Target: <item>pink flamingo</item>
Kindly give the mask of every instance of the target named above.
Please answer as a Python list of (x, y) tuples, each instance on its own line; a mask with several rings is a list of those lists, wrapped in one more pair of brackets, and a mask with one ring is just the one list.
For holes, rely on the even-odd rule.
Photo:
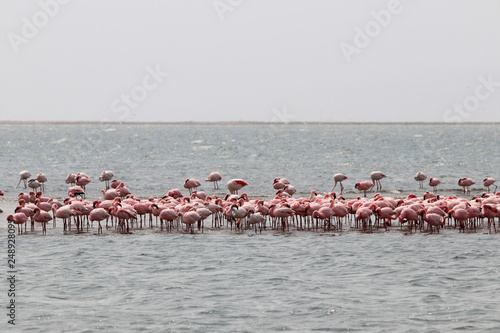
[(31, 173), (29, 171), (25, 170), (19, 173), (20, 178), (18, 184), (16, 186), (17, 189), (22, 180), (24, 183), (25, 188), (27, 188), (27, 178), (28, 180), (30, 176), (31, 178)]
[(46, 223), (52, 220), (52, 216), (47, 212), (40, 210), (41, 209), (37, 207), (34, 209), (35, 213), (33, 217), (35, 222), (43, 223), (42, 224), (43, 235), (44, 234), (46, 234)]
[(105, 189), (108, 190), (109, 190), (110, 186), (110, 182), (114, 176), (113, 172), (108, 170), (109, 171), (104, 171), (102, 172), (100, 178), (99, 176), (99, 181), (104, 181), (105, 183)]
[(286, 205), (275, 206), (271, 206), (270, 209), (270, 215), (273, 217), (279, 218), (281, 219), (282, 227), (283, 232), (284, 230), (289, 228), (288, 218), (294, 215), (294, 211), (288, 206), (290, 205), (284, 204)]
[[(65, 205), (59, 208), (56, 204), (52, 204), (52, 209), (54, 217), (54, 227), (56, 227), (56, 218), (59, 218), (63, 220), (63, 226), (65, 231), (68, 225), (67, 220), (71, 218), (71, 216), (75, 216), (75, 212), (72, 210), (70, 205)], [(71, 221), (69, 221), (69, 226), (71, 225)]]
[(238, 194), (238, 191), (245, 186), (250, 185), (241, 179), (231, 179), (227, 184), (228, 190), (229, 190), (231, 194)]
[(18, 226), (18, 234), (22, 234), (22, 224), (23, 224), (28, 221), (29, 218), (24, 213), (20, 212), (21, 213), (15, 213), (13, 216), (12, 214), (7, 216), (7, 221), (11, 221)]
[(414, 179), (419, 182), (419, 188), (423, 189), (423, 181), (428, 178), (427, 177), (425, 174), (420, 171), (415, 175)]
[(47, 212), (52, 210), (52, 204), (48, 202), (43, 202), (38, 199), (35, 201), (35, 205), (42, 210)]
[(367, 181), (359, 182), (355, 183), (355, 188), (360, 191), (363, 191), (364, 193), (364, 197), (366, 197), (366, 191), (371, 190), (369, 189), (373, 188), (374, 184), (368, 180)]
[(108, 212), (117, 218), (118, 218), (119, 222), (118, 224), (122, 231), (123, 232), (125, 232), (124, 224), (126, 223), (126, 233), (129, 233), (129, 221), (132, 219), (136, 219), (136, 215), (137, 215), (134, 210), (120, 205), (119, 203), (117, 206), (113, 206), (109, 208)]
[(284, 192), (289, 194), (291, 196), (297, 192), (294, 186), (290, 185), (286, 185), (283, 189)]
[(469, 215), (466, 209), (460, 208), (457, 204), (449, 213), (449, 217), (453, 217), (454, 220), (459, 222), (460, 230), (464, 231), (465, 227), (465, 221), (469, 219)]
[(114, 200), (115, 198), (120, 196), (119, 192), (115, 189), (109, 189), (106, 191), (103, 189), (102, 188), (103, 198), (106, 200)]
[(436, 192), (437, 192), (437, 186), (442, 182), (438, 179), (436, 178), (432, 178), (432, 176), (429, 180), (429, 184), (432, 188), (433, 186), (433, 191)]
[(143, 215), (146, 219), (146, 214), (151, 214), (149, 215), (150, 219), (150, 227), (152, 227), (152, 219), (151, 215), (152, 211), (149, 202), (139, 202), (133, 205), (133, 206), (140, 218), (141, 228), (142, 228)]
[(195, 189), (200, 186), (201, 186), (201, 183), (196, 179), (187, 179), (184, 183), (183, 187), (188, 189), (190, 194), (192, 194), (193, 187)]
[(82, 198), (86, 197), (85, 196), (85, 192), (83, 188), (79, 186), (72, 186), (74, 187), (70, 187), (67, 192), (69, 197), (74, 198), (79, 196)]
[(169, 223), (167, 230), (171, 231), (172, 229), (172, 227), (173, 221), (177, 220), (178, 216), (174, 209), (170, 208), (168, 208), (161, 210), (159, 216), (161, 223), (161, 227), (163, 230), (163, 221), (168, 221)]
[(77, 186), (81, 186), (85, 191), (85, 186), (89, 184), (92, 181), (91, 178), (86, 175), (82, 173), (77, 173), (75, 180), (76, 187)]
[(375, 185), (376, 185), (376, 189), (377, 191), (382, 189), (382, 186), (380, 181), (382, 178), (389, 177), (380, 171), (375, 171), (371, 173), (371, 178)]
[(101, 221), (108, 219), (109, 215), (109, 212), (103, 208), (96, 208), (92, 210), (89, 215), (89, 218), (91, 222), (98, 221), (99, 225), (98, 229), (98, 233), (102, 233), (102, 230)]
[(334, 180), (334, 186), (331, 191), (333, 192), (333, 191), (337, 185), (337, 183), (340, 183), (340, 188), (341, 190), (340, 195), (342, 195), (344, 188), (342, 182), (346, 179), (348, 179), (348, 177), (342, 173), (338, 173), (333, 176)]
[(42, 192), (44, 192), (44, 183), (48, 181), (47, 177), (42, 173), (41, 173), (37, 174), (37, 175), (35, 179), (40, 183)]
[(377, 208), (375, 212), (377, 215), (379, 219), (385, 220), (384, 225), (384, 227), (387, 231), (387, 227), (392, 225), (391, 224), (391, 220), (395, 220), (397, 216), (393, 208), (387, 206), (385, 207), (381, 207)]
[(423, 220), (428, 223), (429, 226), (431, 230), (431, 234), (433, 231), (433, 227), (435, 226), (438, 233), (439, 233), (439, 227), (440, 227), (444, 226), (445, 222), (444, 223), (444, 218), (440, 215), (432, 213), (428, 213), (428, 212), (424, 210), (422, 214)]
[[(323, 225), (326, 226), (326, 222), (328, 221), (328, 225), (330, 225), (330, 220), (333, 215), (334, 214), (332, 209), (331, 208), (326, 206), (322, 206), (319, 210), (314, 211), (312, 215), (312, 218), (320, 219), (323, 221)], [(318, 227), (318, 222), (316, 224)]]
[(182, 223), (186, 224), (186, 230), (191, 230), (191, 233), (194, 233), (193, 224), (197, 222), (201, 219), (200, 215), (194, 210), (190, 210), (182, 215), (181, 220)]
[(123, 182), (119, 181), (121, 180), (113, 179), (110, 184), (111, 188), (117, 189), (116, 188)]
[(414, 223), (416, 228), (416, 225), (417, 221), (419, 221), (419, 217), (416, 210), (415, 210), (411, 208), (408, 208), (404, 207), (399, 216), (400, 223), (407, 222), (409, 222), (409, 229), (410, 233), (411, 233)]
[(491, 204), (484, 204), (483, 207), (483, 216), (488, 219), (488, 227), (491, 233), (491, 225), (493, 225), (496, 234), (496, 231), (495, 218), (500, 218), (500, 211), (498, 208)]
[(123, 198), (126, 197), (131, 194), (130, 190), (127, 188), (123, 182), (119, 182), (121, 183), (114, 189), (118, 192), (119, 196)]
[(67, 176), (67, 177), (65, 181), (66, 184), (71, 184), (69, 185), (75, 186), (76, 179), (76, 175), (71, 173)]
[(483, 185), (488, 188), (488, 194), (490, 191), (490, 186), (494, 185), (495, 186), (495, 190), (492, 192), (495, 192), (497, 188), (497, 187), (496, 183), (495, 185), (496, 179), (490, 177), (483, 179)]
[[(247, 216), (247, 212), (244, 208), (240, 207), (236, 204), (232, 204), (230, 208), (230, 213), (233, 219), (234, 222), (235, 220), (235, 225), (238, 230), (241, 226), (241, 219), (242, 219)], [(232, 221), (231, 223), (231, 228), (232, 226)]]
[(356, 221), (360, 221), (361, 219), (362, 223), (363, 229), (366, 229), (369, 225), (371, 229), (371, 216), (373, 212), (370, 208), (366, 207), (361, 207), (356, 210), (355, 217), (356, 215)]
[(475, 183), (472, 179), (465, 177), (464, 178), (460, 178), (458, 182), (458, 185), (463, 187), (464, 193), (466, 193), (466, 187), (467, 189), (467, 193), (470, 194), (470, 186), (474, 185)]
[(218, 182), (221, 181), (222, 178), (219, 172), (213, 172), (209, 174), (209, 175), (205, 181), (209, 182), (213, 182), (214, 184), (214, 189), (219, 189)]
[(264, 224), (266, 219), (261, 213), (255, 213), (254, 210), (250, 209), (248, 212), (247, 217), (247, 223), (252, 226), (252, 225), (255, 226), (255, 233), (257, 233), (257, 225), (259, 225), (259, 230), (261, 234), (262, 230), (262, 224)]
[(178, 199), (183, 197), (182, 192), (178, 189), (171, 189), (173, 190), (169, 190), (167, 194), (168, 197), (171, 197), (175, 199)]
[(273, 182), (273, 188), (277, 190), (283, 189), (286, 185), (284, 182), (282, 182), (280, 178), (275, 178)]

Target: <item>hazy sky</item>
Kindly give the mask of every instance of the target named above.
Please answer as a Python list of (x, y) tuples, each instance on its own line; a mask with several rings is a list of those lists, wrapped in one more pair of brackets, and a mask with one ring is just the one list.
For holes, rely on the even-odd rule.
[(0, 120), (127, 121), (331, 121), (339, 122), (388, 121), (500, 121), (500, 0), (427, 0), (399, 1), (325, 0), (82, 0), (42, 0), (38, 1), (0, 0)]

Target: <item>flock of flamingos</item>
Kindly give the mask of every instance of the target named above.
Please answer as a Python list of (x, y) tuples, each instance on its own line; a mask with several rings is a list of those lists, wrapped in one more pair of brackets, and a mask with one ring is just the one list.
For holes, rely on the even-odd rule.
[[(239, 232), (250, 230), (257, 232), (269, 228), (287, 233), (291, 228), (295, 230), (331, 231), (356, 230), (370, 232), (379, 229), (397, 228), (409, 232), (439, 232), (440, 228), (457, 229), (461, 232), (474, 232), (478, 229), (487, 228), (490, 233), (496, 233), (495, 218), (500, 226), (500, 192), (494, 193), (497, 187), (493, 178), (484, 178), (483, 185), (489, 190), (480, 196), (475, 196), (470, 200), (453, 196), (442, 197), (436, 193), (441, 180), (431, 177), (428, 182), (435, 192), (426, 191), (422, 198), (410, 193), (405, 199), (386, 198), (377, 193), (370, 199), (366, 198), (366, 192), (375, 188), (378, 192), (382, 187), (380, 180), (387, 176), (379, 171), (371, 172), (371, 180), (356, 183), (354, 187), (365, 195), (348, 201), (342, 195), (344, 188), (341, 182), (349, 178), (340, 172), (333, 177), (335, 183), (330, 194), (319, 195), (313, 190), (309, 197), (294, 198), (295, 189), (286, 178), (275, 178), (272, 187), (278, 191), (275, 197), (267, 201), (259, 199), (250, 200), (246, 194), (237, 192), (249, 184), (241, 179), (233, 179), (227, 182), (229, 193), (223, 197), (209, 196), (197, 189), (201, 184), (199, 180), (187, 179), (183, 184), (190, 194), (184, 197), (179, 189), (170, 190), (164, 197), (143, 199), (136, 198), (122, 181), (115, 179), (112, 171), (104, 171), (98, 179), (105, 183), (102, 200), (85, 200), (85, 187), (93, 180), (84, 173), (70, 174), (65, 181), (69, 184), (68, 197), (61, 201), (43, 195), (46, 178), (42, 172), (32, 179), (29, 171), (22, 171), (16, 188), (24, 181), (24, 187), (33, 189), (28, 193), (21, 192), (18, 197), (19, 204), (13, 214), (7, 215), (7, 220), (17, 225), (19, 235), (27, 231), (27, 225), (31, 223), (31, 231), (35, 231), (35, 224), (41, 225), (42, 233), (46, 234), (46, 226), (51, 220), (55, 229), (57, 220), (61, 220), (65, 232), (74, 229), (81, 233), (97, 224), (97, 234), (102, 233), (103, 226), (124, 233), (130, 233), (132, 229), (159, 228), (168, 232), (177, 231), (193, 233), (197, 230), (203, 232), (207, 219), (211, 220), (211, 230), (225, 228)], [(470, 178), (460, 178), (457, 184), (463, 187), (464, 193), (470, 193), (470, 187), (476, 183)], [(214, 183), (214, 189), (218, 189), (218, 183), (222, 178), (218, 172), (212, 172), (206, 180)], [(427, 176), (419, 171), (414, 178), (422, 188)], [(340, 195), (332, 191), (340, 184)], [(490, 186), (496, 187), (490, 194)]]

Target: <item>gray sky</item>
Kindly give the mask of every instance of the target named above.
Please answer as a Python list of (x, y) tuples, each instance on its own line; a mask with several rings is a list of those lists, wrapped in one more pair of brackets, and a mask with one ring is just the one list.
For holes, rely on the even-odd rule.
[(123, 121), (332, 121), (336, 122), (391, 121), (500, 121), (500, 0), (479, 0), (364, 1), (358, 0), (174, 0), (170, 1), (108, 0), (44, 0), (38, 1), (0, 0), (0, 120)]

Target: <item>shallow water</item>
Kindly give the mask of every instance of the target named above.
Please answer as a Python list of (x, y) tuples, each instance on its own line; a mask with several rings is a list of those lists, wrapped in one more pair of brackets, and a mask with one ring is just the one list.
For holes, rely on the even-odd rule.
[(189, 331), (208, 332), (235, 331), (252, 332), (275, 331), (395, 331), (402, 332), (463, 330), (482, 332), (500, 330), (498, 248), (498, 236), (478, 234), (404, 235), (400, 233), (368, 234), (353, 233), (340, 236), (323, 236), (313, 233), (303, 233), (289, 237), (275, 236), (271, 233), (256, 236), (215, 233), (197, 235), (148, 233), (135, 235), (19, 237), (19, 328), (28, 328), (32, 331), (92, 332), (104, 329), (114, 331)]
[(333, 187), (333, 174), (341, 171), (351, 178), (344, 182), (347, 197), (356, 197), (359, 193), (354, 187), (355, 182), (369, 179), (371, 171), (380, 170), (390, 177), (382, 181), (383, 193), (398, 196), (413, 192), (420, 195), (430, 187), (420, 190), (413, 178), (417, 171), (422, 171), (429, 177), (437, 177), (443, 181), (438, 190), (444, 194), (462, 194), (457, 184), (459, 177), (470, 177), (478, 183), (472, 188), (474, 195), (484, 191), (481, 182), (486, 177), (500, 177), (500, 155), (497, 150), (500, 139), (500, 125), (381, 125), (204, 125), (189, 126), (185, 125), (0, 125), (0, 187), (12, 198), (20, 192), (15, 189), (21, 170), (29, 170), (33, 176), (42, 171), (48, 177), (47, 190), (51, 196), (66, 197), (67, 186), (64, 181), (69, 173), (86, 172), (94, 181), (86, 187), (89, 197), (98, 197), (103, 186), (97, 179), (103, 170), (112, 170), (117, 178), (125, 182), (132, 192), (140, 197), (161, 196), (174, 187), (182, 189), (186, 178), (200, 179), (203, 183), (200, 189), (214, 194), (212, 184), (203, 182), (210, 172), (219, 171), (223, 178), (219, 194), (226, 193), (225, 183), (231, 178), (244, 178), (250, 185), (244, 190), (251, 196), (272, 196), (275, 192), (271, 185), (275, 177), (287, 177), (298, 191), (297, 196), (306, 196), (312, 190), (327, 192)]
[[(48, 236), (41, 236), (40, 230), (16, 237), (17, 279), (17, 330), (35, 332), (159, 331), (214, 332), (328, 331), (417, 332), (437, 332), (459, 330), (480, 332), (500, 330), (499, 237), (482, 232), (462, 234), (452, 229), (437, 234), (420, 233), (409, 235), (394, 228), (388, 232), (362, 233), (354, 231), (342, 233), (303, 232), (277, 233), (269, 230), (257, 235), (250, 231), (239, 234), (229, 231), (207, 231), (194, 235), (144, 230), (125, 235), (108, 231), (102, 236), (94, 233), (70, 234), (49, 228)], [(411, 192), (421, 195), (428, 187), (420, 191), (412, 176), (420, 170), (443, 181), (439, 193), (461, 195), (461, 190), (456, 184), (459, 177), (467, 176), (477, 180), (471, 194), (482, 193), (481, 180), (488, 175), (498, 178), (500, 159), (498, 152), (500, 125), (346, 125), (186, 126), (142, 125), (106, 125), (102, 127), (67, 125), (0, 125), (0, 186), (6, 193), (0, 204), (5, 211), (0, 217), (1, 222), (13, 208), (19, 170), (28, 169), (33, 175), (43, 171), (49, 179), (46, 188), (47, 195), (64, 198), (68, 186), (63, 182), (69, 172), (86, 172), (95, 180), (87, 188), (87, 198), (98, 198), (102, 184), (96, 180), (102, 170), (110, 169), (139, 197), (164, 195), (170, 188), (181, 188), (185, 178), (203, 179), (212, 171), (220, 171), (224, 179), (218, 192), (208, 183), (200, 189), (208, 193), (225, 194), (224, 183), (231, 178), (243, 178), (251, 184), (245, 189), (250, 196), (273, 196), (272, 179), (286, 176), (298, 190), (297, 196), (306, 196), (311, 189), (321, 192), (331, 191), (333, 173), (344, 172), (351, 178), (345, 182), (347, 198), (360, 195), (353, 187), (355, 181), (368, 179), (370, 171), (381, 170), (390, 176), (383, 180), (383, 195), (404, 196)], [(1, 223), (0, 237), (6, 241), (6, 225)], [(5, 313), (0, 327), (7, 327)], [(3, 285), (5, 303), (7, 286)]]

